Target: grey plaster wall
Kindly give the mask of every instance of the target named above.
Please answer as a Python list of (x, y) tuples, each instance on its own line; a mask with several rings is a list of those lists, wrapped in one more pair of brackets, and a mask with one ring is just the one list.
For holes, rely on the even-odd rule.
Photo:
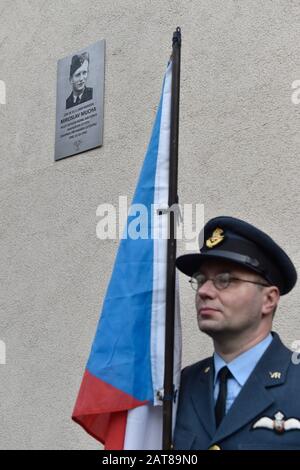
[[(213, 1), (195, 0), (178, 1), (174, 0), (88, 0), (84, 2), (77, 0), (0, 0), (0, 79), (6, 84), (6, 104), (0, 104), (0, 218), (0, 339), (6, 343), (6, 365), (0, 365), (0, 449), (96, 449), (100, 446), (71, 421), (70, 417), (98, 319), (98, 314), (109, 277), (118, 242), (96, 238), (96, 207), (105, 201), (117, 205), (119, 196), (126, 195), (131, 199), (147, 145), (158, 101), (174, 28), (180, 24), (183, 33), (179, 181), (181, 203), (204, 203), (206, 219), (221, 214), (238, 216), (258, 225), (285, 247), (299, 269), (300, 263), (299, 175), (300, 107), (292, 102), (292, 82), (300, 78), (299, 29), (300, 3), (292, 0)], [(105, 121), (104, 147), (54, 163), (54, 145), (56, 76), (56, 60), (102, 38), (106, 39)], [(197, 360), (212, 351), (210, 341), (197, 331), (192, 298), (187, 281), (183, 276), (181, 282), (184, 347), (184, 364)], [(275, 320), (275, 327), (288, 345), (300, 337), (299, 312), (299, 285), (282, 301)]]

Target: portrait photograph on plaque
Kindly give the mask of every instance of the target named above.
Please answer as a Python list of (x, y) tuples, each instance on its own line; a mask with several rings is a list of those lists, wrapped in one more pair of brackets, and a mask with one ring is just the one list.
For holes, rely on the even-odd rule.
[(103, 139), (103, 120), (104, 86), (105, 46), (105, 40), (100, 40), (93, 44), (64, 58), (58, 60), (57, 67), (56, 121), (55, 144), (55, 160), (59, 160), (94, 148), (102, 145)]

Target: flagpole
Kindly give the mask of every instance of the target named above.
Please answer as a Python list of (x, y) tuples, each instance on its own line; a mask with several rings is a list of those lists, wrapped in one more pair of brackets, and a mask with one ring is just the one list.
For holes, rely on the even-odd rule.
[[(173, 379), (174, 357), (174, 336), (175, 314), (175, 293), (176, 273), (175, 269), (176, 253), (176, 217), (173, 210), (169, 210), (169, 234), (167, 250), (167, 269), (166, 302), (165, 353), (164, 386), (163, 417), (163, 427), (162, 446), (163, 450), (170, 450), (172, 447), (172, 411), (174, 395)], [(169, 182), (169, 208), (178, 202), (178, 191), (177, 187), (178, 173), (178, 144), (179, 122), (179, 107), (180, 73), (181, 41), (181, 30), (178, 26), (173, 34), (172, 49), (172, 84), (171, 107), (170, 151)]]

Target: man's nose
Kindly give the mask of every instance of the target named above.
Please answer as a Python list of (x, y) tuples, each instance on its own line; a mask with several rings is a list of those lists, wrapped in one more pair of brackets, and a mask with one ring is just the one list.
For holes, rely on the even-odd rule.
[(216, 288), (214, 285), (212, 280), (208, 279), (207, 279), (204, 284), (201, 285), (203, 286), (198, 287), (197, 292), (197, 296), (198, 294), (200, 298), (204, 298), (211, 297), (209, 298), (215, 297), (216, 293)]

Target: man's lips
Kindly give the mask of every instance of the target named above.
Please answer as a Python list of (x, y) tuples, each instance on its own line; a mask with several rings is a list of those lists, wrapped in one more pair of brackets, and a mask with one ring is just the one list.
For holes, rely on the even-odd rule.
[(208, 307), (203, 307), (199, 309), (199, 314), (202, 316), (208, 316), (214, 314), (214, 313), (219, 311), (220, 310)]

